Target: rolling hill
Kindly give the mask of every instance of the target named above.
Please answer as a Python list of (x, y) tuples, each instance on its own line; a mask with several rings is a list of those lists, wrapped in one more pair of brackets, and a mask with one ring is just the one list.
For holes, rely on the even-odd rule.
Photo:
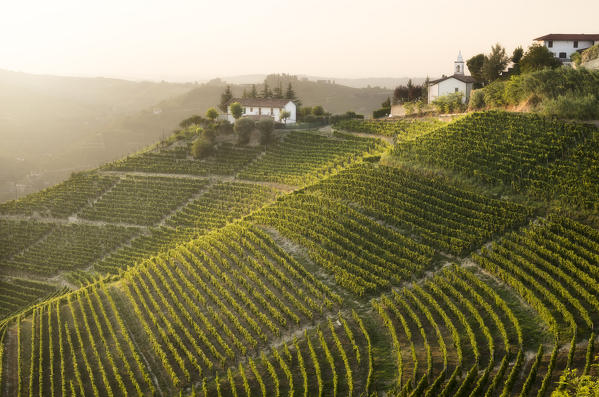
[[(102, 78), (83, 78), (35, 75), (0, 70), (0, 129), (4, 143), (0, 148), (0, 202), (35, 192), (64, 180), (73, 172), (91, 168), (122, 157), (169, 135), (178, 125), (179, 121), (195, 114), (204, 114), (207, 109), (218, 104), (225, 85), (220, 79), (204, 84), (185, 84), (141, 82)], [(368, 114), (379, 106), (393, 91), (385, 89), (360, 89), (337, 85), (293, 80), (294, 88), (306, 106), (323, 105), (328, 111), (338, 113), (350, 110)], [(233, 85), (234, 95), (240, 96), (244, 88), (249, 89), (248, 85)]]
[(576, 172), (595, 166), (597, 129), (586, 125), (505, 112), (479, 112), (445, 124), (431, 120), (383, 122), (355, 121), (338, 125), (333, 132), (278, 130), (270, 145), (241, 147), (230, 136), (218, 140), (212, 155), (200, 161), (190, 157), (191, 138), (179, 137), (74, 176), (48, 189), (0, 205), (0, 394), (5, 395), (276, 395), (545, 396), (557, 388), (560, 375), (568, 368), (594, 374), (595, 324), (599, 322), (599, 230), (593, 200), (596, 188), (595, 174)]

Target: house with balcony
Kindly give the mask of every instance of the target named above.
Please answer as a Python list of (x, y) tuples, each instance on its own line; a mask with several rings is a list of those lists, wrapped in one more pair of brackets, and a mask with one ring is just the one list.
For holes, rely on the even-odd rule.
[(599, 43), (599, 34), (548, 34), (534, 39), (534, 42), (538, 44), (543, 45), (557, 58), (565, 64), (571, 64), (571, 55), (576, 52), (580, 52), (598, 43)]

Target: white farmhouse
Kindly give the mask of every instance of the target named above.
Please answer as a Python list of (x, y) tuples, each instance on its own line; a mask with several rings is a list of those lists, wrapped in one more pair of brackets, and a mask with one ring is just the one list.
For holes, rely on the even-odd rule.
[(470, 93), (472, 90), (473, 84), (477, 81), (471, 76), (466, 76), (464, 73), (464, 62), (460, 51), (457, 59), (454, 63), (454, 74), (450, 76), (446, 76), (437, 80), (431, 81), (428, 86), (428, 104), (432, 103), (437, 98), (451, 93), (460, 92), (463, 94), (462, 100), (464, 104), (469, 101)]
[[(230, 122), (234, 122), (235, 120), (231, 112), (230, 106), (232, 103), (239, 102), (243, 110), (242, 117), (258, 118), (267, 117), (273, 118), (275, 122), (281, 122), (287, 124), (292, 124), (296, 122), (296, 104), (292, 101), (288, 99), (262, 98), (233, 98), (229, 103), (227, 109), (227, 118)], [(284, 110), (288, 112), (290, 116), (286, 120), (282, 120), (280, 116)]]
[(538, 44), (543, 45), (549, 49), (553, 54), (556, 57), (565, 64), (571, 64), (571, 55), (576, 52), (580, 52), (598, 43), (599, 43), (599, 34), (548, 34), (534, 39), (534, 42)]

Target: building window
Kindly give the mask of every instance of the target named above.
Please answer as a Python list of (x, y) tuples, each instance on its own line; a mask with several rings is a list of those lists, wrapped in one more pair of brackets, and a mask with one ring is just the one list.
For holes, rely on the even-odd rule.
[(573, 47), (576, 48), (578, 48), (578, 41), (574, 41), (573, 43)]
[(550, 40), (548, 42), (548, 47), (551, 48), (553, 47), (553, 42), (554, 41)]
[(560, 52), (559, 54), (559, 58), (561, 59), (565, 59), (567, 58), (567, 54), (564, 52)]

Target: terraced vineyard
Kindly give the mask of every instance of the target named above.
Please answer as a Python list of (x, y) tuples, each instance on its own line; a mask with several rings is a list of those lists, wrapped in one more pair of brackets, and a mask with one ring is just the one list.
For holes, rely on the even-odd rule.
[(225, 175), (231, 175), (255, 159), (263, 151), (263, 147), (253, 147), (237, 146), (226, 142), (217, 147), (213, 156), (201, 161), (197, 161), (190, 158), (188, 148), (183, 146), (183, 150), (163, 149), (156, 151), (150, 151), (129, 157), (107, 165), (103, 169), (114, 171), (135, 171), (174, 174), (208, 175), (212, 174)]
[(109, 225), (103, 226), (96, 226), (81, 224), (73, 224), (71, 225), (58, 225), (42, 239), (31, 245), (7, 261), (0, 262), (0, 267), (3, 272), (45, 275), (52, 276), (63, 270), (71, 270), (87, 267), (103, 255), (113, 250), (138, 233), (137, 229)]
[(315, 133), (297, 131), (292, 133), (285, 137), (281, 143), (273, 146), (261, 157), (238, 174), (241, 179), (268, 181), (300, 186), (317, 179), (327, 174), (337, 167), (346, 164), (368, 152), (372, 151), (381, 146), (381, 142), (366, 138), (362, 138), (340, 133), (336, 133), (332, 139)]
[(203, 230), (210, 230), (225, 226), (229, 222), (242, 217), (252, 211), (261, 207), (267, 202), (275, 197), (277, 190), (269, 187), (244, 183), (218, 183), (195, 200), (184, 207), (166, 221), (167, 225), (174, 227), (185, 227)]
[(0, 263), (5, 260), (20, 252), (29, 246), (41, 239), (53, 229), (53, 224), (49, 223), (32, 222), (24, 221), (16, 221), (0, 219)]
[(416, 141), (400, 143), (393, 151), (402, 159), (413, 160), (454, 171), (477, 178), (489, 184), (513, 186), (518, 189), (524, 186), (526, 181), (537, 166), (549, 163), (565, 156), (571, 147), (581, 143), (592, 134), (593, 127), (587, 125), (567, 123), (542, 118), (536, 115), (499, 112), (485, 112), (472, 114), (424, 136)]
[(389, 228), (384, 227), (348, 206), (328, 199), (306, 194), (295, 194), (267, 208), (249, 218), (257, 223), (274, 227), (281, 233), (307, 249), (313, 261), (334, 275), (336, 283), (361, 296), (366, 293), (404, 281), (421, 274), (430, 264), (434, 251)]
[(71, 215), (95, 199), (114, 185), (119, 179), (109, 176), (103, 176), (92, 173), (79, 173), (74, 175), (66, 181), (53, 187), (44, 190), (40, 192), (29, 195), (19, 200), (0, 204), (0, 214), (30, 214), (37, 213), (44, 216), (65, 217)]
[(597, 154), (599, 150), (599, 131), (594, 131), (591, 137), (570, 150), (566, 156), (556, 159), (553, 163), (539, 165), (532, 171), (528, 180), (529, 190), (533, 196), (545, 199), (559, 199), (568, 206), (579, 209), (590, 210), (596, 213), (599, 209), (599, 162)]
[(438, 119), (411, 119), (389, 120), (366, 120), (356, 119), (344, 120), (334, 124), (333, 128), (346, 131), (388, 136), (393, 137), (397, 136), (401, 138), (413, 137), (425, 134), (446, 124)]
[(109, 192), (104, 195), (90, 207), (85, 208), (79, 215), (81, 218), (98, 221), (144, 225), (153, 225), (197, 194), (207, 185), (207, 181), (198, 179), (136, 176), (127, 176), (122, 180)]
[[(446, 125), (376, 122), (337, 127), (399, 137), (393, 149), (365, 134), (281, 131), (269, 146), (249, 147), (219, 141), (214, 155), (201, 161), (189, 157), (190, 142), (170, 139), (162, 145), (91, 171), (73, 175), (68, 181), (21, 200), (0, 205), (0, 396), (106, 395), (271, 396), (546, 396), (559, 387), (559, 376), (568, 368), (595, 375), (596, 325), (599, 320), (599, 233), (593, 198), (596, 194), (596, 132), (591, 127), (541, 119), (531, 115), (490, 112), (473, 114)], [(561, 186), (551, 187), (551, 178), (557, 178)]]
[(65, 291), (57, 289), (54, 285), (17, 278), (11, 278), (6, 281), (0, 281), (0, 321), (1, 321), (13, 314), (22, 310), (29, 306)]
[[(506, 395), (516, 391), (514, 385), (517, 379), (523, 376), (523, 334), (519, 320), (508, 304), (495, 290), (470, 271), (456, 266), (445, 267), (433, 278), (384, 296), (371, 302), (392, 340), (393, 354), (396, 365), (395, 379), (392, 389), (396, 393), (416, 395), (493, 395), (497, 393)], [(531, 385), (535, 382), (531, 374)]]
[(378, 219), (405, 231), (432, 248), (456, 255), (461, 255), (509, 228), (523, 222), (531, 213), (528, 208), (503, 200), (497, 200), (460, 189), (446, 182), (441, 178), (432, 177), (406, 168), (402, 169), (363, 164), (348, 169), (309, 188), (309, 191), (347, 202), (357, 204), (366, 215)]

